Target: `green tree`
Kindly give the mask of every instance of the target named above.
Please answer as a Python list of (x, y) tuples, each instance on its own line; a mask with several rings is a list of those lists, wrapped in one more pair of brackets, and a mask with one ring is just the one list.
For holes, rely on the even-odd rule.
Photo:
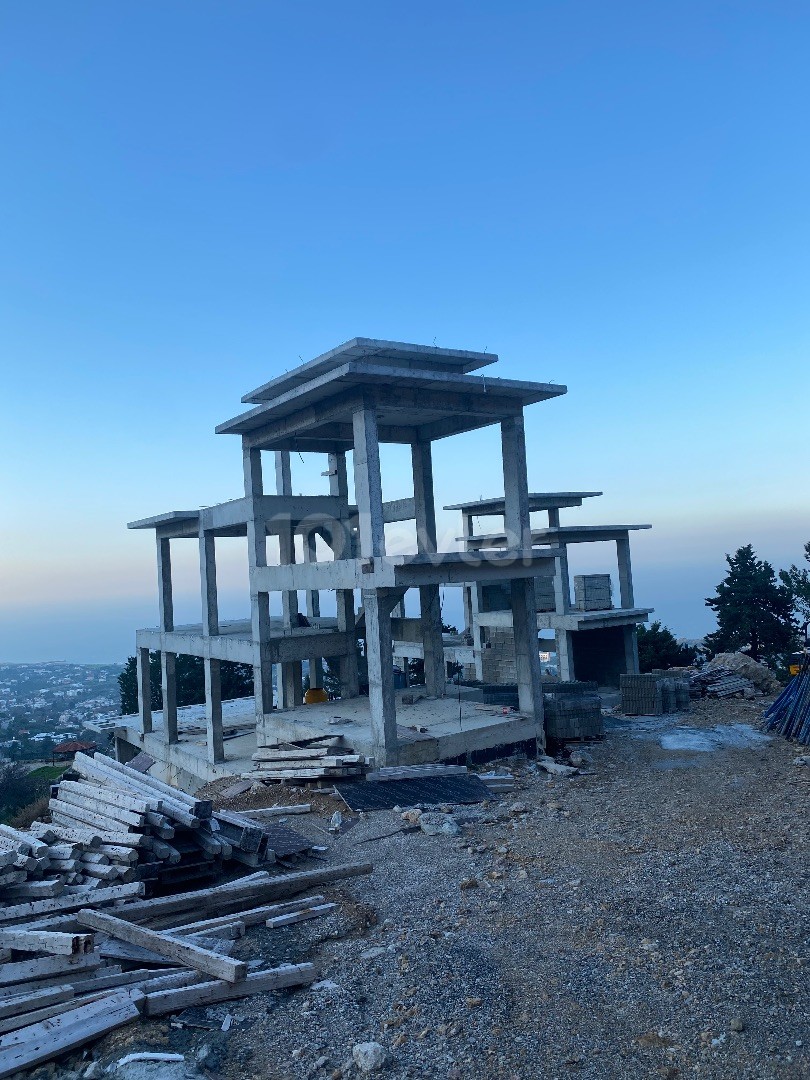
[(639, 669), (643, 674), (656, 669), (663, 669), (689, 666), (695, 663), (699, 651), (694, 647), (678, 642), (670, 630), (662, 625), (660, 621), (655, 621), (648, 627), (640, 625), (637, 630)]
[(728, 573), (716, 589), (715, 596), (706, 599), (706, 604), (716, 613), (718, 630), (706, 637), (706, 646), (711, 656), (723, 652), (744, 651), (755, 660), (776, 660), (790, 649), (796, 636), (792, 615), (793, 603), (790, 591), (785, 584), (780, 584), (771, 564), (756, 557), (751, 544), (738, 549), (734, 556), (726, 555)]
[[(204, 667), (202, 658), (178, 654), (176, 659), (177, 707), (203, 703), (205, 699)], [(221, 669), (222, 699), (226, 700), (251, 696), (253, 692), (253, 674), (251, 666), (222, 660)], [(122, 715), (133, 714), (138, 708), (136, 657), (129, 657), (118, 679)], [(150, 657), (150, 680), (152, 709), (162, 709), (161, 661), (159, 652), (151, 652)]]
[[(788, 570), (782, 570), (779, 575), (781, 582), (790, 592), (794, 616), (804, 631), (805, 641), (807, 637), (807, 629), (810, 624), (810, 570), (791, 565)], [(810, 564), (810, 541), (804, 544), (804, 560)]]
[(28, 766), (15, 763), (8, 763), (0, 766), (0, 819), (5, 821), (25, 806), (33, 802), (40, 797), (45, 786), (42, 782), (31, 776)]

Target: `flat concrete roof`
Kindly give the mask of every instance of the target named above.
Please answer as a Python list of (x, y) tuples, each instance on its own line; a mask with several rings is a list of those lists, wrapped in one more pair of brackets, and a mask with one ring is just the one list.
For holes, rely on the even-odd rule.
[(288, 390), (301, 385), (352, 360), (369, 360), (391, 366), (453, 371), (457, 373), (467, 373), (498, 361), (497, 354), (484, 353), (368, 338), (356, 337), (349, 341), (269, 381), (241, 398), (244, 403), (262, 403), (270, 401)]
[(132, 530), (147, 529), (153, 529), (163, 525), (168, 525), (183, 522), (199, 521), (200, 510), (178, 510), (163, 513), (142, 519), (135, 520), (127, 524), (127, 528)]
[[(581, 492), (529, 493), (529, 508), (530, 512), (576, 506), (580, 506), (585, 498), (601, 496), (604, 492), (598, 491)], [(505, 513), (505, 500), (504, 495), (489, 499), (481, 499), (469, 502), (445, 505), (444, 510), (460, 510), (483, 516), (493, 516)]]
[(248, 435), (253, 445), (262, 449), (289, 449), (322, 452), (351, 449), (353, 445), (352, 418), (361, 394), (377, 411), (380, 442), (408, 444), (422, 439), (432, 440), (491, 425), (533, 403), (561, 396), (568, 390), (562, 385), (510, 380), (450, 372), (392, 366), (366, 361), (350, 361), (289, 389), (272, 400), (217, 426), (216, 433)]
[[(612, 539), (617, 534), (624, 534), (630, 531), (648, 530), (653, 526), (649, 524), (618, 525), (564, 526), (530, 530), (532, 540), (543, 543), (563, 542), (567, 543), (582, 542), (595, 542), (601, 539)], [(456, 541), (502, 543), (506, 541), (506, 532), (498, 532), (457, 537)]]

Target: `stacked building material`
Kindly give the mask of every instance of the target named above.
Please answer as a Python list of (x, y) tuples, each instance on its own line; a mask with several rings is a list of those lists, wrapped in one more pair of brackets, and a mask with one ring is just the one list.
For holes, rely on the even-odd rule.
[(320, 740), (309, 741), (305, 744), (288, 743), (259, 747), (253, 755), (255, 766), (254, 772), (242, 774), (245, 779), (258, 780), (266, 782), (292, 781), (299, 782), (346, 779), (358, 780), (364, 777), (371, 763), (365, 756), (354, 753), (332, 737), (326, 737)]
[[(149, 900), (133, 900), (107, 912), (98, 910), (101, 892), (38, 903), (22, 926), (16, 913), (0, 907), (0, 940), (5, 948), (25, 957), (0, 964), (0, 1079), (34, 1067), (76, 1049), (142, 1015), (152, 1017), (286, 987), (312, 983), (316, 967), (309, 963), (257, 969), (232, 955), (233, 938), (243, 936), (249, 926), (260, 925), (273, 929), (327, 914), (336, 907), (317, 894), (293, 901), (289, 899), (318, 885), (371, 872), (370, 864), (356, 864), (276, 877), (261, 872), (232, 883)], [(51, 918), (36, 919), (49, 902)], [(144, 891), (142, 882), (118, 889)]]
[(612, 608), (612, 582), (609, 574), (574, 575), (574, 607), (580, 611), (607, 610)]
[[(87, 891), (118, 882), (145, 881), (163, 889), (194, 881), (215, 879), (230, 862), (255, 867), (276, 861), (276, 852), (270, 840), (277, 833), (285, 853), (308, 854), (312, 845), (288, 829), (266, 826), (229, 811), (213, 811), (211, 801), (198, 799), (102, 755), (89, 756), (77, 753), (72, 770), (79, 780), (62, 780), (54, 789), (49, 805), (52, 823), (35, 822), (30, 829), (37, 845), (53, 844), (55, 851), (50, 857), (52, 869), (62, 875), (62, 885)], [(59, 894), (42, 890), (42, 897)], [(36, 890), (28, 892), (29, 898), (37, 898)], [(12, 892), (9, 897), (26, 895)]]
[(684, 679), (653, 673), (638, 675), (620, 675), (621, 708), (624, 715), (658, 715), (689, 710), (690, 700), (688, 685)]
[(544, 716), (546, 735), (558, 741), (587, 738), (598, 738), (604, 733), (601, 698), (598, 693), (581, 691), (577, 693), (549, 691), (544, 686)]
[(722, 666), (709, 669), (705, 669), (692, 675), (689, 681), (691, 687), (699, 688), (702, 695), (718, 698), (728, 697), (753, 691), (754, 687), (752, 682), (727, 667)]
[(810, 744), (810, 664), (805, 662), (796, 676), (794, 676), (779, 696), (763, 715), (765, 728), (805, 745)]
[(23, 901), (47, 899), (59, 896), (65, 888), (77, 885), (84, 880), (75, 859), (76, 854), (81, 850), (81, 846), (60, 843), (55, 833), (47, 828), (39, 835), (19, 831), (6, 825), (0, 825), (0, 904), (17, 904)]

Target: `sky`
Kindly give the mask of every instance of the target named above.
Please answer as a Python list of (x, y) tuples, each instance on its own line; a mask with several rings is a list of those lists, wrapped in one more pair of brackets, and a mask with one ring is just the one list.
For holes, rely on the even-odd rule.
[[(603, 490), (562, 523), (651, 523), (633, 542), (636, 599), (679, 635), (696, 638), (714, 627), (704, 601), (725, 572), (724, 555), (749, 542), (778, 567), (800, 561), (810, 524), (806, 490), (810, 256), (810, 140), (808, 134), (810, 7), (798, 1), (560, 2), (274, 2), (11, 0), (0, 12), (0, 661), (113, 662), (133, 652), (135, 628), (157, 623), (152, 534), (126, 530), (126, 521), (171, 509), (193, 508), (241, 495), (240, 440), (214, 434), (214, 426), (239, 412), (242, 393), (356, 335), (497, 352), (493, 375), (566, 384), (567, 396), (527, 408), (530, 490)], [(434, 450), (438, 505), (503, 492), (497, 429), (441, 441)], [(224, 543), (219, 565), (223, 617), (247, 615), (246, 552), (235, 539)], [(200, 620), (194, 544), (173, 551), (178, 619)], [(384, 496), (410, 495), (407, 459), (400, 448), (385, 448)], [(323, 461), (294, 464), (294, 489), (319, 493)], [(603, 552), (577, 550), (573, 572), (609, 570)], [(442, 511), (441, 538), (452, 547), (459, 522)], [(458, 593), (447, 590), (446, 612), (457, 618)]]

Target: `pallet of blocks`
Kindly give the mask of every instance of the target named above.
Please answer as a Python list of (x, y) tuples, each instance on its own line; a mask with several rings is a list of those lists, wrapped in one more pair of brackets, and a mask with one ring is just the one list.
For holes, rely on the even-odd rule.
[[(260, 958), (248, 962), (232, 957), (235, 941), (255, 925), (275, 929), (330, 914), (337, 906), (311, 891), (314, 887), (372, 872), (365, 862), (277, 876), (261, 871), (226, 884), (144, 900), (140, 881), (82, 894), (72, 894), (0, 908), (0, 948), (5, 962), (0, 963), (0, 1080), (63, 1056), (140, 1017), (161, 1017), (193, 1006), (208, 1005), (313, 982), (317, 971), (312, 963), (266, 966)], [(117, 907), (103, 909), (117, 900)]]
[(258, 748), (253, 755), (254, 771), (242, 774), (244, 779), (272, 782), (290, 781), (300, 783), (341, 780), (339, 779), (358, 780), (364, 778), (371, 764), (368, 758), (353, 752), (351, 747), (346, 747), (341, 739), (327, 736), (322, 738), (299, 743), (279, 743)]

